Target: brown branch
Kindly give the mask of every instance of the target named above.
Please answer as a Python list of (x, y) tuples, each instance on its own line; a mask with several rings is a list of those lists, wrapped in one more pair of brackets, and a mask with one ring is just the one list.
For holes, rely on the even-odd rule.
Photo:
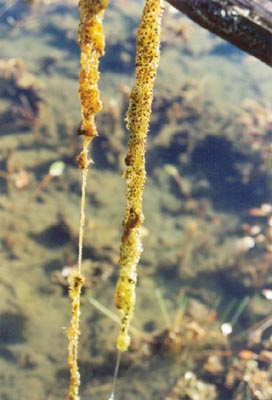
[(242, 50), (256, 57), (270, 66), (272, 66), (272, 0), (166, 0), (173, 6), (185, 14), (191, 19), (206, 29), (235, 45)]

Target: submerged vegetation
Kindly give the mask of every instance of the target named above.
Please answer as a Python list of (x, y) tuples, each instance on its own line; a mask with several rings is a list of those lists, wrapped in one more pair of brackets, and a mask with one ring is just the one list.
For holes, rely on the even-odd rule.
[[(271, 136), (272, 132), (270, 69), (227, 46), (229, 58), (222, 56), (222, 43), (166, 7), (162, 28), (161, 64), (155, 89), (147, 151), (147, 179), (143, 207), (146, 218), (141, 231), (144, 249), (139, 268), (138, 292), (134, 318), (129, 329), (131, 340), (130, 350), (122, 355), (116, 393), (117, 399), (215, 399), (220, 400), (271, 399), (272, 360), (271, 347), (272, 322), (271, 318), (272, 274)], [(65, 365), (69, 306), (68, 289), (72, 278), (77, 272), (77, 253), (80, 188), (80, 176), (75, 158), (81, 151), (77, 136), (80, 114), (77, 90), (79, 51), (76, 41), (78, 14), (75, 1), (34, 1), (35, 7), (26, 8), (18, 1), (1, 2), (0, 34), (4, 36), (0, 64), (0, 118), (1, 124), (0, 183), (1, 253), (2, 269), (0, 281), (2, 297), (0, 317), (0, 398), (12, 400), (32, 397), (43, 400), (66, 398), (70, 372)], [(80, 341), (78, 361), (81, 378), (81, 399), (104, 399), (110, 396), (116, 354), (115, 343), (119, 328), (113, 300), (118, 271), (120, 224), (124, 207), (124, 185), (121, 174), (125, 167), (127, 136), (124, 120), (134, 79), (135, 35), (142, 7), (142, 2), (115, 0), (105, 14), (106, 54), (101, 60), (100, 83), (104, 109), (97, 116), (98, 136), (92, 145), (91, 157), (96, 165), (90, 169), (86, 191), (86, 217), (82, 273), (86, 279), (82, 289)]]

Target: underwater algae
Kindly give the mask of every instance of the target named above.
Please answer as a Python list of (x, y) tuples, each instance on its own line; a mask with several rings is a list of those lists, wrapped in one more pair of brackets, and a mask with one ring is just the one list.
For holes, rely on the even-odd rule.
[[(127, 125), (130, 135), (126, 160), (126, 170), (125, 175), (127, 182), (126, 200), (127, 199), (125, 216), (123, 222), (123, 233), (120, 251), (120, 276), (116, 286), (115, 303), (121, 314), (121, 328), (117, 341), (117, 347), (119, 351), (126, 351), (130, 343), (129, 328), (133, 315), (135, 303), (135, 288), (137, 280), (136, 268), (142, 251), (141, 236), (141, 226), (143, 222), (142, 199), (145, 180), (145, 156), (146, 140), (150, 119), (153, 94), (153, 87), (159, 63), (160, 47), (160, 33), (162, 10), (162, 2), (157, 0), (146, 0), (137, 36), (136, 57), (136, 83), (131, 92), (129, 106), (126, 118)], [(83, 149), (78, 157), (79, 168), (83, 170), (82, 175), (82, 189), (79, 243), (78, 270), (70, 276), (70, 296), (72, 300), (72, 313), (71, 326), (67, 332), (69, 341), (68, 350), (68, 365), (71, 372), (69, 396), (69, 400), (75, 400), (79, 399), (80, 376), (77, 363), (78, 355), (80, 304), (80, 297), (84, 279), (81, 272), (82, 266), (83, 231), (85, 223), (85, 206), (86, 188), (88, 167), (90, 163), (88, 159), (88, 146), (97, 133), (94, 117), (102, 108), (97, 83), (99, 74), (98, 69), (98, 58), (104, 54), (104, 40), (102, 24), (104, 11), (108, 5), (108, 0), (79, 0), (79, 7), (80, 24), (79, 29), (79, 43), (81, 51), (81, 72), (79, 77), (82, 118), (79, 134), (84, 135)]]
[[(119, 366), (120, 352), (126, 351), (130, 344), (129, 330), (134, 311), (135, 301), (135, 288), (137, 280), (137, 274), (136, 270), (142, 251), (142, 245), (141, 241), (143, 217), (142, 206), (143, 191), (146, 177), (145, 166), (145, 159), (146, 137), (149, 125), (154, 82), (158, 66), (160, 51), (160, 33), (162, 9), (162, 3), (156, 0), (146, 0), (142, 17), (136, 38), (136, 83), (131, 92), (129, 99), (129, 107), (126, 116), (126, 126), (130, 133), (128, 144), (128, 152), (125, 160), (126, 168), (124, 175), (127, 183), (126, 196), (126, 209), (123, 221), (123, 233), (121, 242), (119, 263), (120, 273), (115, 292), (115, 304), (120, 311), (121, 319), (121, 326), (117, 341), (118, 355), (111, 398), (115, 396), (115, 382)], [(84, 30), (79, 29), (79, 37), (83, 37), (81, 45), (82, 69), (80, 77), (80, 89), (83, 121), (78, 134), (84, 134), (83, 149), (78, 158), (79, 167), (83, 170), (82, 188), (81, 217), (79, 243), (79, 255), (78, 272), (71, 279), (70, 295), (73, 301), (72, 334), (68, 331), (70, 342), (69, 358), (71, 370), (70, 399), (78, 399), (78, 393), (80, 381), (77, 361), (79, 330), (79, 308), (81, 287), (83, 283), (81, 272), (81, 265), (83, 236), (86, 181), (88, 167), (87, 148), (93, 137), (97, 135), (96, 128), (94, 124), (94, 116), (101, 108), (99, 97), (99, 92), (96, 86), (98, 78), (98, 66), (97, 53), (102, 56), (104, 49), (104, 41), (101, 24), (96, 25), (96, 18), (90, 18), (87, 2), (82, 11), (82, 20), (89, 19), (90, 25), (84, 38)], [(202, 384), (195, 375), (187, 372), (184, 377), (179, 379), (167, 399), (171, 399), (183, 392), (188, 394), (192, 388), (199, 385), (199, 392), (203, 398), (207, 397), (215, 399), (217, 395), (215, 387), (206, 383)], [(221, 334), (218, 338), (218, 345), (223, 355), (228, 354), (228, 341), (224, 339), (232, 332), (232, 327), (249, 301), (245, 296), (238, 308), (239, 314), (232, 316), (232, 324), (221, 324)], [(101, 23), (107, 1), (96, 1), (93, 10)], [(204, 334), (200, 326), (188, 323), (188, 329), (200, 342)], [(165, 339), (164, 345), (168, 346), (168, 351), (179, 352), (178, 346), (179, 340), (174, 339), (173, 350), (170, 338), (172, 330), (168, 331), (170, 343)], [(191, 224), (189, 239), (188, 253), (192, 253), (191, 245), (194, 241), (194, 232), (198, 229), (197, 225)], [(88, 86), (88, 56), (92, 59), (93, 54), (96, 54), (91, 67), (90, 80), (92, 86)], [(86, 49), (88, 40), (90, 40), (91, 53), (84, 59), (84, 53)], [(177, 179), (182, 194), (186, 197), (188, 193), (183, 189), (182, 178)], [(190, 255), (185, 257), (182, 267), (186, 264), (186, 270), (191, 262)], [(207, 361), (207, 368), (215, 369), (214, 365), (209, 366)], [(186, 387), (186, 379), (189, 383), (188, 393)], [(86, 74), (84, 70), (84, 61), (87, 66)], [(94, 105), (90, 100), (93, 93)], [(194, 392), (188, 396), (194, 399)], [(245, 388), (254, 392), (254, 388)], [(79, 2), (79, 9), (84, 2)]]
[(79, 91), (81, 101), (82, 119), (79, 135), (84, 135), (83, 149), (77, 159), (79, 167), (82, 171), (82, 184), (81, 207), (79, 238), (79, 243), (78, 266), (77, 271), (70, 276), (70, 288), (69, 292), (72, 300), (72, 314), (71, 325), (67, 332), (69, 341), (68, 350), (68, 366), (71, 372), (69, 395), (69, 400), (75, 400), (79, 399), (80, 375), (78, 369), (78, 347), (79, 335), (80, 299), (82, 287), (84, 283), (84, 279), (82, 273), (82, 259), (83, 237), (85, 221), (85, 208), (86, 190), (88, 167), (90, 163), (88, 159), (88, 147), (93, 138), (97, 135), (94, 117), (101, 109), (102, 106), (99, 97), (99, 90), (97, 85), (99, 72), (98, 69), (99, 57), (103, 56), (104, 48), (104, 40), (102, 24), (104, 11), (108, 4), (108, 0), (95, 0), (91, 2), (87, 0), (79, 0), (79, 12), (80, 22), (78, 35), (81, 52), (81, 71), (79, 79), (80, 86)]
[[(197, 83), (191, 82), (173, 91), (168, 79), (165, 83), (172, 91), (156, 93), (151, 124), (147, 163), (148, 177), (144, 208), (146, 217), (144, 237), (145, 251), (142, 256), (134, 325), (147, 333), (144, 337), (133, 334), (130, 351), (123, 354), (117, 387), (119, 399), (162, 399), (198, 395), (205, 399), (205, 392), (212, 398), (215, 387), (217, 399), (243, 398), (249, 389), (243, 379), (250, 369), (252, 389), (258, 385), (259, 367), (263, 368), (263, 389), (267, 380), (267, 364), (260, 360), (257, 366), (237, 358), (237, 339), (239, 349), (249, 348), (252, 353), (241, 353), (243, 357), (265, 358), (263, 341), (254, 347), (248, 345), (247, 337), (238, 332), (242, 325), (249, 326), (269, 313), (269, 302), (261, 298), (260, 290), (269, 286), (269, 279), (265, 278), (265, 267), (271, 268), (268, 258), (260, 262), (264, 252), (260, 234), (254, 237), (256, 247), (235, 257), (233, 250), (237, 237), (256, 231), (256, 223), (264, 234), (270, 217), (247, 217), (247, 208), (254, 207), (251, 214), (264, 213), (261, 202), (270, 198), (263, 193), (261, 180), (254, 186), (254, 176), (263, 178), (262, 169), (264, 165), (261, 157), (269, 140), (262, 127), (263, 118), (249, 108), (240, 128), (235, 125), (236, 112), (230, 118), (205, 105), (198, 94)], [(73, 268), (78, 236), (78, 199), (80, 188), (76, 163), (68, 151), (68, 142), (60, 126), (58, 131), (62, 141), (54, 142), (54, 151), (47, 146), (47, 153), (41, 152), (42, 159), (32, 157), (35, 152), (31, 148), (19, 149), (11, 155), (9, 164), (12, 173), (18, 153), (25, 158), (20, 162), (31, 174), (31, 185), (21, 190), (11, 187), (11, 192), (26, 201), (56, 158), (56, 148), (61, 150), (57, 156), (66, 162), (64, 179), (54, 180), (45, 191), (38, 196), (24, 222), (13, 224), (19, 229), (6, 235), (5, 242), (12, 257), (7, 265), (17, 279), (15, 291), (26, 312), (24, 329), (34, 326), (30, 334), (26, 331), (27, 344), (6, 346), (8, 351), (2, 353), (3, 366), (16, 369), (17, 387), (21, 376), (31, 379), (29, 386), (22, 389), (20, 394), (10, 391), (11, 399), (28, 398), (29, 390), (39, 399), (65, 398), (68, 384), (68, 372), (64, 365), (66, 340), (62, 326), (67, 327), (69, 300), (62, 294), (68, 285), (64, 275), (65, 270)], [(81, 374), (81, 398), (105, 399), (110, 392), (115, 354), (114, 343), (116, 336), (116, 326), (89, 307), (86, 297), (90, 294), (111, 308), (117, 261), (118, 234), (112, 228), (120, 225), (122, 208), (117, 187), (123, 183), (118, 173), (102, 171), (97, 149), (105, 136), (104, 119), (101, 112), (98, 117), (99, 136), (92, 144), (95, 163), (89, 174), (90, 184), (87, 190), (87, 212), (91, 216), (86, 228), (84, 256), (89, 260), (82, 263), (85, 282), (83, 290), (81, 325), (79, 367)], [(219, 321), (213, 323), (207, 309), (221, 296), (229, 292), (237, 304), (249, 290), (251, 300), (231, 339), (232, 352), (224, 350), (224, 342), (219, 327), (226, 300), (216, 309)], [(255, 187), (261, 195), (253, 200), (249, 195), (240, 215), (225, 212), (227, 204), (237, 207), (232, 177), (242, 189)], [(114, 275), (107, 283), (112, 290), (99, 290), (92, 286), (90, 269), (103, 271), (112, 270)], [(162, 320), (157, 304), (152, 297), (159, 284), (171, 323)], [(181, 304), (178, 300), (180, 291), (205, 304), (204, 311), (190, 298), (181, 318), (175, 316)], [(202, 52), (194, 54), (195, 64), (185, 53), (179, 54), (192, 69), (192, 77), (200, 77), (194, 70), (196, 63), (199, 70), (203, 67)], [(204, 74), (216, 75), (216, 58), (204, 57), (210, 69)], [(56, 84), (62, 71), (54, 67), (46, 82)], [(27, 132), (20, 136), (10, 136), (14, 144), (32, 137)], [(115, 204), (121, 209), (113, 219), (107, 211)], [(169, 51), (163, 47), (164, 65), (169, 61)], [(11, 219), (7, 214), (2, 221), (2, 232)], [(31, 272), (32, 291), (26, 296), (28, 281)], [(109, 51), (114, 40), (109, 26)], [(196, 335), (190, 352), (187, 351), (192, 335)], [(67, 21), (59, 18), (59, 26), (67, 27)], [(74, 132), (80, 116), (68, 116), (75, 121)], [(220, 207), (224, 198), (223, 214), (214, 209)], [(73, 64), (73, 72), (76, 80), (78, 66)], [(5, 384), (1, 389), (1, 397), (6, 397)], [(226, 123), (228, 127), (221, 136), (219, 132)], [(209, 275), (217, 285), (211, 286), (208, 280)], [(29, 240), (25, 239), (22, 230), (29, 233)], [(4, 359), (10, 352), (14, 361)], [(5, 204), (6, 197), (1, 196), (1, 206)], [(213, 390), (203, 385), (212, 382)], [(46, 133), (43, 138), (46, 145), (49, 141)], [(77, 90), (75, 81), (70, 93)], [(187, 73), (176, 68), (180, 76)], [(34, 220), (31, 231), (27, 223)], [(108, 123), (106, 135), (112, 131)], [(65, 203), (65, 210), (61, 210), (61, 219), (58, 213)], [(254, 130), (254, 120), (260, 121)], [(167, 164), (175, 166), (175, 170), (168, 168)], [(191, 370), (196, 375), (184, 374)], [(48, 218), (42, 217), (44, 209)], [(107, 86), (114, 86), (114, 79)], [(26, 255), (33, 254), (33, 261)], [(248, 162), (243, 166), (245, 156)], [(229, 287), (222, 287), (226, 281)]]
[(139, 28), (137, 34), (136, 59), (136, 82), (131, 92), (128, 111), (126, 116), (127, 128), (130, 133), (128, 145), (128, 152), (125, 160), (126, 166), (125, 177), (127, 182), (126, 201), (126, 210), (123, 222), (123, 233), (119, 259), (120, 274), (115, 293), (115, 303), (121, 314), (121, 329), (117, 342), (117, 346), (120, 351), (126, 351), (130, 343), (129, 330), (130, 322), (133, 316), (135, 301), (135, 287), (137, 279), (137, 274), (136, 270), (142, 250), (141, 235), (143, 219), (142, 203), (143, 191), (146, 177), (145, 166), (145, 160), (146, 138), (148, 130), (151, 112), (151, 106), (153, 95), (153, 88), (159, 62), (160, 48), (160, 34), (162, 10), (162, 2), (157, 0), (151, 0), (146, 2)]

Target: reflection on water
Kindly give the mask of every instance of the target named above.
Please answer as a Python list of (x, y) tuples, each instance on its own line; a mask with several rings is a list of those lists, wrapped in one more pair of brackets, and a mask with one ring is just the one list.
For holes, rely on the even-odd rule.
[[(145, 220), (144, 252), (140, 266), (132, 345), (130, 351), (122, 357), (116, 393), (118, 399), (258, 399), (271, 399), (271, 317), (272, 263), (271, 140), (272, 134), (271, 69), (201, 29), (179, 14), (167, 8), (163, 24), (161, 64), (156, 86), (147, 153), (147, 182), (144, 202)], [(68, 384), (66, 328), (70, 318), (70, 301), (67, 295), (67, 279), (77, 261), (77, 245), (80, 193), (80, 177), (75, 158), (82, 144), (76, 134), (80, 118), (78, 95), (79, 50), (76, 42), (78, 18), (76, 2), (46, 1), (26, 2), (0, 0), (1, 57), (0, 62), (0, 207), (1, 230), (0, 387), (0, 400), (67, 398)], [(110, 396), (116, 353), (115, 342), (118, 329), (113, 302), (124, 200), (124, 183), (121, 177), (124, 166), (127, 138), (124, 121), (129, 91), (134, 81), (135, 32), (141, 9), (140, 1), (114, 0), (106, 15), (106, 54), (101, 63), (101, 87), (104, 109), (97, 117), (99, 132), (92, 149), (92, 157), (95, 163), (90, 172), (87, 193), (87, 219), (83, 271), (86, 277), (82, 309), (82, 328), (80, 354), (81, 399), (104, 399)], [(55, 161), (62, 161), (66, 165), (60, 176), (50, 176), (50, 169)]]

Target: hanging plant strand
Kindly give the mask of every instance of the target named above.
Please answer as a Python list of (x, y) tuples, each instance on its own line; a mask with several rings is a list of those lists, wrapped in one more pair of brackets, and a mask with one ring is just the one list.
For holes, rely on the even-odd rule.
[(126, 164), (125, 178), (127, 183), (126, 194), (126, 208), (123, 223), (123, 232), (119, 257), (120, 275), (116, 286), (115, 299), (116, 306), (120, 310), (121, 328), (117, 340), (117, 348), (121, 351), (126, 351), (130, 343), (129, 328), (130, 322), (133, 316), (135, 303), (135, 289), (137, 278), (136, 270), (142, 251), (141, 231), (144, 218), (142, 210), (142, 200), (146, 175), (145, 168), (145, 159), (146, 141), (150, 118), (153, 95), (153, 88), (159, 63), (161, 22), (163, 7), (161, 0), (146, 0), (139, 28), (137, 33), (136, 46), (136, 83), (131, 92), (128, 111), (126, 116), (127, 128), (130, 133), (128, 145), (128, 152), (125, 160)]
[(69, 277), (69, 292), (72, 303), (72, 311), (71, 324), (67, 331), (68, 341), (68, 366), (70, 370), (70, 377), (69, 400), (80, 400), (79, 396), (80, 376), (78, 366), (78, 347), (80, 331), (79, 327), (80, 311), (80, 299), (82, 287), (84, 283), (84, 278), (82, 274), (82, 255), (83, 239), (85, 220), (85, 197), (88, 168), (91, 161), (88, 158), (88, 148), (91, 141), (97, 134), (94, 118), (97, 113), (101, 110), (102, 106), (100, 98), (100, 93), (97, 84), (99, 76), (98, 68), (99, 64), (99, 59), (104, 53), (104, 37), (102, 23), (105, 9), (108, 5), (108, 0), (79, 0), (79, 15), (80, 21), (78, 35), (78, 40), (81, 52), (80, 60), (81, 62), (81, 70), (79, 78), (79, 92), (81, 104), (82, 120), (78, 132), (79, 135), (83, 135), (83, 148), (77, 159), (79, 167), (82, 171), (82, 184), (81, 207), (79, 238), (78, 265), (77, 271)]

